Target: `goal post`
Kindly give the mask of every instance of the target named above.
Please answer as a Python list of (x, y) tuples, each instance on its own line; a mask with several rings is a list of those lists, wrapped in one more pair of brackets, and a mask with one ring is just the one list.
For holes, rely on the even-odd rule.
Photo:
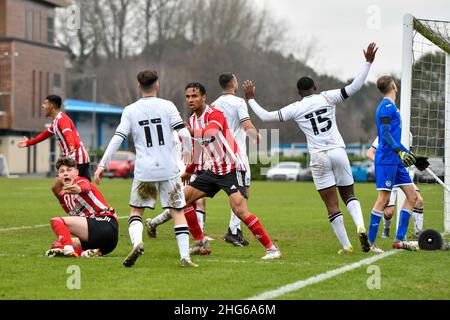
[[(428, 156), (438, 162), (443, 162), (442, 176), (446, 185), (450, 187), (450, 21), (419, 19), (407, 13), (403, 20), (403, 39), (401, 85), (401, 105), (400, 109), (402, 120), (402, 145), (411, 146), (411, 150), (418, 154)], [(450, 196), (449, 192), (443, 192), (444, 232), (450, 234)], [(399, 193), (398, 204), (403, 203), (405, 198), (403, 193)], [(410, 132), (412, 136), (412, 144), (410, 140)], [(399, 217), (398, 213), (397, 218), (397, 226)], [(399, 204), (396, 210), (400, 210)]]

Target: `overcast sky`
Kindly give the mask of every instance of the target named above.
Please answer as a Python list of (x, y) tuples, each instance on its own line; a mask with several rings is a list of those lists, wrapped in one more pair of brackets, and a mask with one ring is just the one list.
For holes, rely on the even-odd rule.
[(304, 44), (314, 43), (316, 50), (309, 64), (321, 73), (333, 75), (343, 80), (353, 78), (357, 73), (363, 60), (362, 50), (372, 41), (376, 42), (380, 47), (376, 62), (372, 68), (369, 78), (373, 80), (382, 74), (389, 73), (400, 75), (401, 69), (403, 17), (405, 13), (410, 13), (419, 18), (450, 21), (450, 0), (315, 0), (310, 1), (302, 0), (256, 0), (261, 5), (265, 4), (275, 17), (287, 23), (288, 37), (292, 45), (285, 50), (301, 52)]

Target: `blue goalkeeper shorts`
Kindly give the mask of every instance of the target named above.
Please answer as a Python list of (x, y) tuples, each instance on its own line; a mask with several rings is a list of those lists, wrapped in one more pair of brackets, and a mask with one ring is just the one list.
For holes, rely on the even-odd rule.
[(405, 185), (409, 185), (413, 184), (413, 183), (406, 168), (401, 164), (395, 165), (375, 165), (375, 174), (376, 186), (377, 190), (382, 190), (391, 191), (393, 187)]

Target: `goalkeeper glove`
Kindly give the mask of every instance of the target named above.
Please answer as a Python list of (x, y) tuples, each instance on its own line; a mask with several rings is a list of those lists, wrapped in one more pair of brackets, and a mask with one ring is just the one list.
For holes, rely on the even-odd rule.
[(428, 157), (420, 156), (415, 155), (416, 160), (415, 165), (420, 171), (425, 171), (423, 170), (427, 169), (430, 164), (428, 161)]
[(404, 150), (401, 150), (397, 152), (397, 154), (405, 167), (408, 167), (416, 163), (416, 159), (415, 157), (412, 153), (403, 151)]

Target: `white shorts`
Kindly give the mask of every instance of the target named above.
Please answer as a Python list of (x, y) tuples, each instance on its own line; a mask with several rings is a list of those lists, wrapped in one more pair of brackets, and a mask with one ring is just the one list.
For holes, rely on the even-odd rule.
[[(182, 178), (178, 177), (173, 179), (164, 181), (154, 182), (142, 182), (134, 179), (132, 185), (130, 199), (130, 206), (138, 208), (146, 208), (155, 209), (156, 199), (159, 193), (160, 199), (160, 203), (163, 209), (169, 208), (180, 209), (185, 208), (186, 204), (184, 194), (184, 190), (181, 179)], [(146, 193), (144, 200), (140, 194), (139, 189), (140, 184), (146, 185), (148, 190)]]
[[(390, 197), (389, 203), (388, 203), (387, 207), (391, 207), (396, 205), (396, 200), (398, 192), (400, 188), (398, 187), (394, 187), (391, 192)], [(420, 191), (416, 185), (414, 183), (415, 190), (418, 192), (420, 192)]]
[(354, 184), (350, 163), (346, 152), (344, 148), (337, 148), (310, 154), (311, 158), (310, 165), (313, 178), (316, 188), (318, 191), (335, 186), (349, 186)]

